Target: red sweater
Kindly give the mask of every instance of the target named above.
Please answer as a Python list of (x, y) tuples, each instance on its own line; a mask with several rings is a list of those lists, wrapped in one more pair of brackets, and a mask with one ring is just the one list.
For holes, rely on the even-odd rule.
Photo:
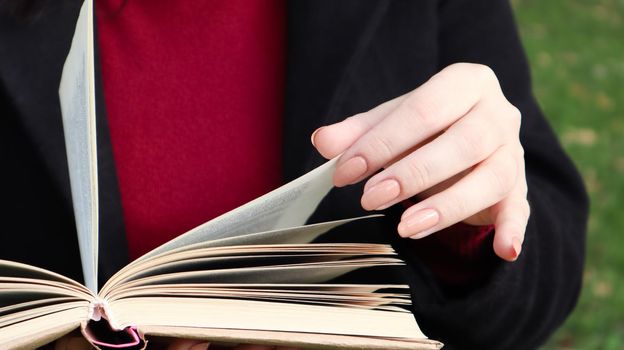
[(210, 0), (174, 1), (166, 0), (96, 0), (97, 25), (105, 99), (114, 157), (116, 164), (130, 256), (134, 258), (184, 232), (279, 186), (281, 181), (281, 120), (283, 100), (285, 20), (283, 1)]
[[(279, 186), (281, 177), (281, 116), (283, 100), (285, 17), (283, 2), (270, 0), (204, 0), (182, 1), (158, 0), (96, 0), (97, 23), (105, 98), (115, 161), (117, 169), (130, 257), (135, 258), (178, 235)], [(443, 281), (453, 284), (469, 283), (487, 274), (491, 255), (491, 229), (457, 225), (425, 239), (411, 242), (415, 252)]]

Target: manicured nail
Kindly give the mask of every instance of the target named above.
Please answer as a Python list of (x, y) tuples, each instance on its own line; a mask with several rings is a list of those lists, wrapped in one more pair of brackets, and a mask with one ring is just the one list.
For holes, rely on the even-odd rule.
[(400, 192), (400, 185), (396, 179), (386, 179), (374, 185), (365, 191), (361, 200), (362, 207), (367, 210), (381, 210), (387, 208), (393, 200), (399, 196)]
[(339, 166), (336, 170), (333, 178), (335, 186), (340, 187), (354, 183), (358, 180), (366, 173), (367, 169), (367, 164), (365, 159), (359, 155), (348, 160)]
[(311, 135), (311, 142), (316, 149), (315, 138), (315, 137), (317, 134), (323, 127), (320, 127), (316, 129)]
[(403, 237), (408, 237), (416, 239), (423, 237), (418, 234), (434, 226), (438, 223), (440, 218), (439, 214), (436, 210), (432, 209), (424, 209), (404, 218), (403, 218), (398, 227), (399, 234)]
[(206, 343), (201, 343), (193, 345), (189, 350), (207, 350), (209, 347), (209, 343), (205, 342)]
[(519, 238), (517, 237), (513, 237), (512, 240), (512, 259), (515, 260), (520, 255), (522, 248), (522, 244)]

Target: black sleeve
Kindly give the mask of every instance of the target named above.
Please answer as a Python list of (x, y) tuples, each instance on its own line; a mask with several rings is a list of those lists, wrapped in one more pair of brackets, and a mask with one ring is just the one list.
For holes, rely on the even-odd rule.
[(520, 42), (509, 3), (505, 0), (449, 0), (439, 2), (439, 69), (456, 62), (473, 62), (490, 66), (497, 75), (505, 95), (522, 113), (521, 141), (525, 151), (529, 203), (532, 210), (521, 255), (516, 262), (508, 263), (499, 259), (493, 260), (494, 271), (488, 280), (464, 293), (453, 294), (435, 282), (434, 278), (418, 264), (417, 257), (409, 254), (407, 243), (397, 242), (412, 269), (409, 277), (412, 288), (415, 315), (424, 331), (429, 337), (443, 341), (448, 349), (462, 348), (497, 349), (532, 349), (542, 344), (565, 319), (574, 307), (580, 291), (584, 258), (585, 231), (588, 212), (588, 199), (578, 172), (563, 151), (532, 95), (528, 64)]

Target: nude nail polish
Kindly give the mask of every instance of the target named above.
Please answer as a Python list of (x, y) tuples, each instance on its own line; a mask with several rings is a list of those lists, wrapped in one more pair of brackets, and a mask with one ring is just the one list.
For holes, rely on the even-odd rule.
[(398, 227), (399, 234), (403, 237), (418, 238), (423, 238), (418, 234), (431, 228), (436, 225), (439, 221), (440, 217), (439, 213), (433, 209), (423, 209), (413, 214), (408, 216), (401, 221)]
[(386, 179), (374, 185), (365, 191), (360, 202), (365, 210), (381, 210), (387, 208), (399, 195), (401, 191), (399, 182), (394, 179)]
[(315, 141), (315, 137), (317, 134), (323, 127), (320, 127), (316, 129), (311, 135), (311, 143), (312, 143), (315, 148), (316, 146)]
[(522, 244), (519, 238), (517, 237), (513, 237), (512, 240), (512, 247), (513, 259), (515, 260), (520, 255), (522, 248)]
[(365, 159), (359, 155), (348, 160), (339, 166), (336, 170), (333, 178), (335, 186), (340, 187), (354, 183), (362, 177), (367, 171), (368, 167)]

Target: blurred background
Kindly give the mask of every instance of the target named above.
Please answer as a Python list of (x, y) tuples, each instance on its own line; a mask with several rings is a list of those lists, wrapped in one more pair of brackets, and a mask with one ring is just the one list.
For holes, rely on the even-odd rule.
[(532, 66), (534, 90), (542, 108), (556, 130), (564, 147), (581, 170), (592, 201), (589, 225), (586, 266), (582, 294), (575, 311), (565, 324), (543, 349), (624, 349), (624, 212), (621, 200), (624, 196), (624, 95), (624, 0), (573, 0), (555, 1), (533, 0), (512, 0), (523, 41)]

